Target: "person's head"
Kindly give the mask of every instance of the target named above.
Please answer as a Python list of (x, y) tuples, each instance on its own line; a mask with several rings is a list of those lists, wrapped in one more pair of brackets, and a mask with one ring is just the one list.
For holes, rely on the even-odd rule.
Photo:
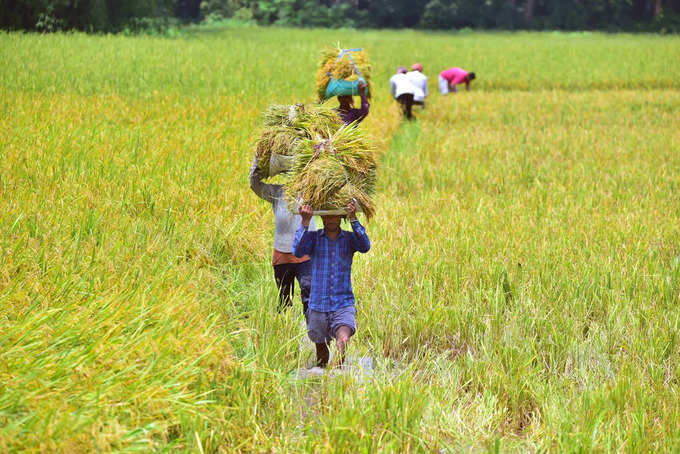
[(469, 82), (470, 81), (471, 81), (475, 79), (476, 77), (475, 73), (473, 72), (469, 72), (467, 77)]
[(343, 217), (344, 216), (338, 215), (325, 215), (321, 216), (325, 231), (332, 233), (336, 232), (340, 230), (340, 223)]
[(403, 74), (407, 73), (407, 69), (403, 66), (399, 66), (397, 69), (397, 74)]
[(340, 108), (345, 109), (347, 109), (352, 108), (354, 103), (353, 98), (351, 95), (342, 95), (337, 97), (340, 105)]
[(423, 67), (422, 64), (418, 63), (416, 63), (412, 65), (412, 69), (413, 71), (417, 71), (421, 72), (423, 71)]

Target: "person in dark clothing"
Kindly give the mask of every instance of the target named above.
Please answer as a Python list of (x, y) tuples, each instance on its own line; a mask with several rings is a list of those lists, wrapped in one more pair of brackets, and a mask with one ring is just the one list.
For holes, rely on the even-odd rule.
[(340, 104), (338, 108), (338, 112), (342, 120), (345, 125), (349, 124), (355, 121), (360, 122), (368, 115), (370, 106), (366, 96), (366, 84), (360, 80), (358, 85), (359, 93), (361, 100), (361, 108), (358, 109), (353, 107), (354, 105), (353, 96), (349, 95), (343, 95), (337, 97)]

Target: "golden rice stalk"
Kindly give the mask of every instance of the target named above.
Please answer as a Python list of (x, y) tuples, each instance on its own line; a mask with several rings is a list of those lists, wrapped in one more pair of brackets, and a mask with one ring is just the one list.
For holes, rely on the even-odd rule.
[(269, 165), (272, 153), (289, 156), (294, 155), (303, 139), (309, 139), (318, 137), (327, 138), (342, 126), (342, 121), (336, 110), (327, 106), (316, 105), (293, 104), (295, 105), (271, 105), (262, 115), (263, 130), (256, 142), (256, 151), (259, 172), (265, 177), (269, 176)]
[(377, 164), (374, 145), (361, 129), (349, 125), (338, 130), (328, 139), (304, 139), (298, 148), (293, 166), (285, 190), (290, 209), (294, 210), (298, 202), (308, 204), (315, 210), (327, 210), (344, 209), (352, 198), (356, 199), (368, 219), (375, 213), (375, 207), (371, 197), (375, 190)]
[[(343, 79), (351, 81), (359, 79), (348, 55), (346, 53), (340, 60), (336, 60), (342, 50), (341, 48), (326, 47), (321, 52), (321, 57), (319, 67), (315, 77), (315, 86), (320, 103), (325, 100), (326, 89), (331, 77), (338, 79)], [(371, 66), (366, 51), (362, 50), (357, 52), (351, 52), (352, 57), (362, 77), (366, 80), (367, 86), (367, 97), (370, 99), (372, 91), (371, 76)]]

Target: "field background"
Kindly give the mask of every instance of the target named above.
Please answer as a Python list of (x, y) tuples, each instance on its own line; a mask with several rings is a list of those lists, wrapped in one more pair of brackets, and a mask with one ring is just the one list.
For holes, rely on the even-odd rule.
[[(177, 38), (0, 33), (0, 451), (74, 452), (184, 449), (195, 452), (459, 452), (463, 451), (670, 452), (680, 451), (680, 223), (680, 37), (575, 33), (443, 33), (204, 28), (188, 30)], [(374, 247), (355, 259), (353, 280), (358, 302), (358, 331), (349, 350), (352, 356), (371, 356), (377, 365), (374, 375), (299, 381), (294, 373), (313, 359), (300, 308), (278, 315), (270, 260), (273, 225), (271, 209), (248, 189), (247, 176), (258, 115), (268, 104), (313, 101), (313, 76), (320, 47), (339, 42), (345, 47), (365, 46), (374, 64), (375, 91), (370, 116), (360, 126), (372, 132), (381, 150), (377, 217), (366, 226)], [(421, 61), (430, 80), (429, 104), (413, 124), (401, 124), (387, 81), (397, 65)], [(454, 64), (477, 72), (472, 91), (443, 98), (436, 93), (437, 72)]]

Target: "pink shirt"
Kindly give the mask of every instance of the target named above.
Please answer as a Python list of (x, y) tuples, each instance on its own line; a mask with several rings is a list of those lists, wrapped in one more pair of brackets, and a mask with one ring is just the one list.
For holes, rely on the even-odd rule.
[(448, 81), (450, 85), (456, 85), (462, 83), (469, 73), (461, 68), (456, 67), (452, 67), (441, 72), (440, 76)]

